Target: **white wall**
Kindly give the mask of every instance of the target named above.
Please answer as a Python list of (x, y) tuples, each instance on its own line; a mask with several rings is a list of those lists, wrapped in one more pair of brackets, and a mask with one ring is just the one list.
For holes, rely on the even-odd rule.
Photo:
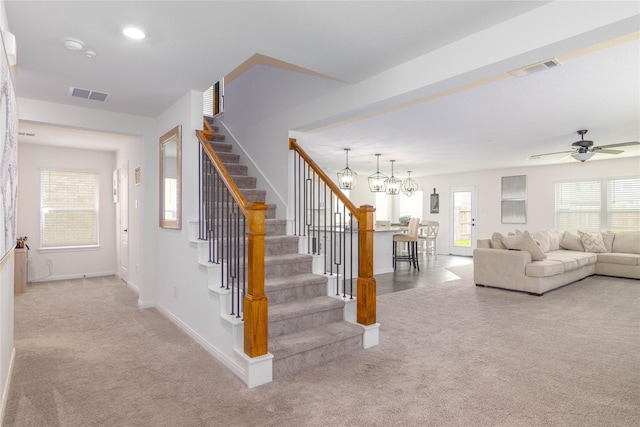
[[(28, 273), (29, 281), (51, 280), (116, 274), (116, 242), (114, 230), (116, 218), (112, 194), (112, 173), (115, 168), (115, 153), (107, 151), (87, 150), (46, 146), (21, 143), (19, 147), (18, 164), (19, 175), (18, 186), (18, 235), (29, 237), (27, 243), (30, 247)], [(41, 252), (40, 213), (40, 172), (42, 168), (95, 172), (99, 173), (99, 250), (63, 250), (52, 252)], [(53, 263), (50, 272), (46, 259), (51, 259)]]
[[(289, 130), (319, 118), (315, 109), (309, 110), (303, 106), (322, 95), (346, 87), (343, 83), (306, 74), (264, 65), (256, 65), (229, 83), (225, 85), (225, 108), (223, 122), (248, 155), (248, 161), (255, 163), (269, 185), (279, 193), (277, 197), (288, 203), (289, 153), (288, 144)], [(276, 196), (267, 194), (267, 203), (277, 203)], [(279, 218), (285, 218), (285, 213), (279, 204), (277, 214)], [(259, 182), (260, 187), (265, 184)], [(250, 169), (251, 174), (256, 172)]]
[[(554, 185), (557, 181), (589, 178), (640, 177), (640, 157), (604, 160), (593, 160), (582, 163), (577, 162), (563, 163), (554, 165), (507, 169), (415, 178), (421, 188), (425, 192), (423, 212), (424, 220), (439, 220), (441, 224), (438, 240), (438, 249), (440, 253), (449, 253), (450, 208), (449, 192), (451, 187), (472, 185), (476, 186), (477, 196), (476, 238), (489, 238), (494, 231), (505, 233), (517, 229), (534, 231), (554, 228), (555, 191)], [(527, 184), (527, 224), (501, 224), (501, 177), (526, 174)], [(440, 196), (440, 209), (438, 214), (429, 214), (429, 196), (435, 186)]]

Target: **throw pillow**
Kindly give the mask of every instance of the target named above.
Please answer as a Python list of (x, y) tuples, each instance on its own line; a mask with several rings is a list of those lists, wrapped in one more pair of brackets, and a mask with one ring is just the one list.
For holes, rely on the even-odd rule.
[(570, 231), (565, 231), (560, 244), (561, 248), (569, 250), (584, 252), (584, 247), (582, 243), (579, 235)]
[(548, 232), (546, 231), (537, 231), (539, 232), (535, 232), (531, 233), (531, 235), (538, 244), (542, 250), (542, 251), (546, 253), (550, 250), (550, 245)]
[(503, 237), (500, 233), (496, 232), (495, 231), (492, 235), (491, 240), (491, 247), (495, 249), (506, 249), (506, 247), (502, 242), (502, 237)]
[(601, 233), (603, 238), (604, 244), (607, 250), (607, 252), (613, 252), (613, 242), (615, 234), (612, 232), (603, 232)]
[(579, 231), (580, 235), (581, 243), (583, 244), (585, 252), (599, 253), (603, 253), (608, 252), (603, 239), (601, 233), (592, 233)]
[(562, 239), (564, 233), (563, 232), (558, 230), (550, 229), (549, 231), (548, 229), (549, 247), (549, 251), (555, 250), (559, 250), (560, 248), (560, 243)]
[(507, 248), (505, 249), (516, 250), (520, 250), (520, 243), (522, 239), (522, 234), (512, 234), (510, 235), (501, 237), (502, 244)]
[(546, 256), (540, 247), (539, 247), (537, 242), (536, 242), (528, 231), (524, 231), (524, 232), (513, 236), (503, 237), (502, 241), (505, 246), (509, 249), (525, 251), (529, 252), (531, 254), (532, 260), (541, 260), (546, 259)]

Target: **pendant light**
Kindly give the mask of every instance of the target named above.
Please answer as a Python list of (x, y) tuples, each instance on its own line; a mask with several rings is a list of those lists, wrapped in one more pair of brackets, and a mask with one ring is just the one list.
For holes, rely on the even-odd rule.
[(345, 148), (346, 162), (346, 167), (337, 173), (338, 179), (339, 188), (346, 190), (352, 190), (355, 188), (357, 177), (357, 173), (350, 169), (348, 165), (348, 153), (350, 150), (349, 148)]
[(369, 186), (371, 192), (385, 192), (385, 188), (386, 184), (387, 176), (379, 172), (379, 158), (381, 154), (375, 154), (377, 158), (377, 172), (368, 177)]
[(413, 195), (418, 189), (418, 185), (416, 181), (412, 179), (410, 175), (411, 171), (407, 171), (408, 175), (408, 177), (403, 183), (401, 189), (405, 194), (405, 195), (409, 197)]
[(402, 182), (403, 181), (393, 175), (393, 164), (396, 160), (390, 160), (391, 164), (391, 171), (392, 169), (391, 175), (386, 181), (386, 193), (389, 195), (399, 195)]

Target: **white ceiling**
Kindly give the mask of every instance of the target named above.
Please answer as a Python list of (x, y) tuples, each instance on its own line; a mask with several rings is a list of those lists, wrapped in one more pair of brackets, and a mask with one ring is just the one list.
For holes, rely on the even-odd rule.
[[(204, 90), (257, 52), (353, 84), (549, 3), (517, 1), (310, 2), (126, 1), (5, 1), (7, 18), (18, 45), (16, 92), (21, 97), (155, 118), (189, 90)], [(360, 120), (358, 111), (351, 112), (343, 125), (313, 131), (304, 138), (309, 150), (321, 165), (332, 171), (343, 167), (343, 147), (353, 148), (349, 163), (360, 173), (372, 173), (376, 152), (382, 153), (381, 164), (389, 174), (388, 159), (396, 159), (396, 176), (411, 168), (414, 176), (547, 163), (558, 159), (526, 160), (529, 155), (566, 150), (577, 138), (576, 129), (590, 129), (587, 138), (600, 145), (640, 139), (639, 43), (637, 39), (564, 60), (561, 67), (520, 78), (507, 78), (403, 108), (395, 100), (379, 107), (394, 105), (390, 112)], [(22, 123), (19, 131), (37, 136), (20, 138), (20, 142), (49, 143), (60, 139), (68, 145), (79, 139), (88, 148), (108, 147), (105, 137), (93, 145), (88, 130), (78, 133), (59, 128), (52, 130), (40, 124)], [(111, 94), (106, 103), (68, 97), (70, 86)], [(98, 55), (93, 59), (65, 49), (63, 39), (70, 37), (81, 40)], [(128, 23), (144, 28), (148, 36), (144, 41), (132, 42), (119, 33)], [(623, 156), (640, 156), (640, 147), (627, 147)], [(121, 145), (124, 136), (113, 138)], [(567, 23), (580, 18), (567, 16)], [(599, 153), (594, 159), (610, 157)], [(640, 31), (639, 19), (634, 29)]]

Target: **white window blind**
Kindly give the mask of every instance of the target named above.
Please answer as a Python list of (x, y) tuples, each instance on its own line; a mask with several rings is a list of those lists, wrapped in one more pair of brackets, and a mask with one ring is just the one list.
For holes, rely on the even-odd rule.
[(203, 94), (203, 115), (208, 116), (213, 116), (214, 114), (213, 101), (214, 103), (214, 87), (212, 84)]
[(601, 230), (602, 203), (601, 194), (601, 180), (591, 181), (561, 182), (555, 184), (555, 228), (559, 230), (579, 230), (596, 232)]
[(98, 245), (98, 198), (99, 188), (98, 174), (94, 173), (63, 171), (41, 170), (41, 247), (61, 247)]
[(628, 179), (611, 179), (607, 181), (607, 229), (614, 232), (635, 231), (640, 231), (640, 178), (632, 178)]

